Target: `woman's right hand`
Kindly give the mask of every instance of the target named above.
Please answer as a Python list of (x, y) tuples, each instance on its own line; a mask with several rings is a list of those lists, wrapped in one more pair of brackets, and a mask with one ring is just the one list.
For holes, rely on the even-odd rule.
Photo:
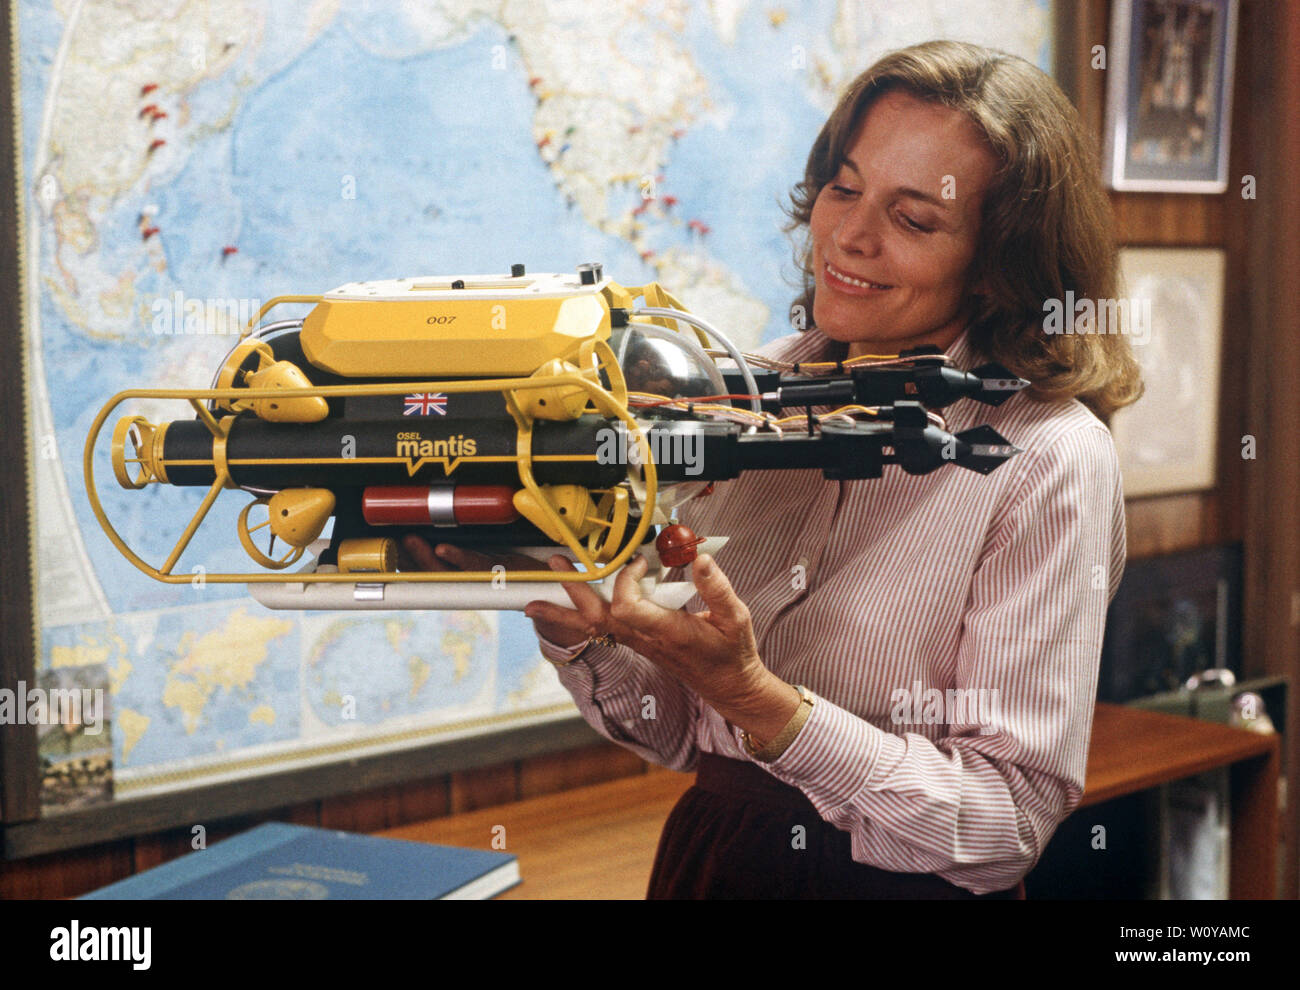
[[(444, 543), (433, 545), (414, 533), (405, 535), (401, 545), (404, 552), (402, 563), (407, 565), (404, 569), (431, 571), (489, 571), (498, 566), (503, 566), (509, 571), (546, 569), (547, 565), (533, 558), (519, 554), (487, 554)], [(535, 630), (543, 638), (562, 647), (576, 646), (591, 637), (589, 632), (575, 627), (572, 623), (562, 625), (552, 621), (533, 619)], [(567, 558), (557, 555), (549, 560), (550, 569), (557, 571), (576, 570)]]

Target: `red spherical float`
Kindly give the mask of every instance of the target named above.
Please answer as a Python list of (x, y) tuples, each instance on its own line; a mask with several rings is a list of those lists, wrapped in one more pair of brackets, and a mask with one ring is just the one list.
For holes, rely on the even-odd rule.
[(692, 563), (697, 557), (697, 545), (704, 542), (704, 538), (698, 536), (688, 527), (678, 524), (673, 524), (664, 528), (656, 538), (655, 545), (661, 561), (671, 567), (681, 567)]

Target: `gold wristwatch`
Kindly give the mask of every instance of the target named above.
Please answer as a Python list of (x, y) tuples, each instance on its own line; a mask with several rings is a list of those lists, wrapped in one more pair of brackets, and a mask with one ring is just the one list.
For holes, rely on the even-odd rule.
[(816, 701), (816, 696), (803, 685), (796, 685), (796, 690), (800, 693), (801, 702), (795, 713), (775, 737), (764, 746), (758, 748), (748, 731), (741, 730), (742, 742), (748, 754), (756, 760), (763, 762), (771, 762), (778, 758), (793, 741), (807, 720)]

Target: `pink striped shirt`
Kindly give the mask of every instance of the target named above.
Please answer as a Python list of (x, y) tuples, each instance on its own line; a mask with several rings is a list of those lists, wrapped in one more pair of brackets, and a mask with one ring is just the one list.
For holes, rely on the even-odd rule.
[[(1024, 451), (986, 477), (951, 465), (919, 477), (887, 465), (882, 479), (832, 483), (815, 471), (752, 471), (681, 508), (682, 520), (700, 534), (732, 537), (715, 558), (751, 611), (760, 657), (782, 680), (809, 687), (819, 699), (796, 739), (776, 761), (757, 764), (807, 795), (824, 819), (851, 834), (854, 860), (897, 872), (934, 873), (977, 894), (1011, 888), (1032, 868), (1055, 829), (1082, 797), (1106, 609), (1119, 584), (1126, 558), (1124, 503), (1118, 464), (1109, 430), (1079, 402), (1040, 403), (1020, 393), (997, 408), (962, 399), (943, 412), (953, 433), (987, 422)], [(665, 767), (689, 772), (701, 751), (748, 761), (737, 730), (691, 692), (627, 647), (594, 646), (559, 674), (587, 721), (606, 737)], [(785, 360), (811, 361), (833, 356), (834, 343), (814, 329), (773, 342), (762, 353)], [(983, 363), (963, 333), (946, 352), (966, 370)], [(544, 655), (563, 660), (569, 652), (543, 641)], [(704, 608), (697, 595), (686, 609)]]

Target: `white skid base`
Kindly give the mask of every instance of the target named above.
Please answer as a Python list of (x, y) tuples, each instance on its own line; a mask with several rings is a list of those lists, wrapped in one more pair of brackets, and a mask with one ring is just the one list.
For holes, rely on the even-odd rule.
[[(359, 573), (357, 583), (303, 582), (249, 583), (249, 594), (264, 607), (279, 610), (496, 610), (521, 611), (532, 601), (545, 601), (572, 609), (573, 604), (562, 582), (510, 582), (508, 572), (503, 583), (479, 582), (369, 582)], [(647, 576), (640, 581), (643, 596), (664, 608), (677, 611), (696, 593), (691, 581), (662, 582), (662, 576), (666, 571), (651, 543), (638, 550), (650, 564)], [(569, 552), (554, 548), (506, 548), (501, 551), (543, 558), (559, 553), (572, 558)], [(607, 601), (611, 600), (617, 574), (596, 582), (585, 584)], [(727, 537), (711, 537), (702, 542), (697, 550), (713, 554), (727, 542)], [(297, 573), (314, 573), (318, 569), (313, 562)], [(337, 573), (334, 567), (320, 567), (321, 572)], [(317, 552), (324, 547), (323, 541), (312, 547)]]

